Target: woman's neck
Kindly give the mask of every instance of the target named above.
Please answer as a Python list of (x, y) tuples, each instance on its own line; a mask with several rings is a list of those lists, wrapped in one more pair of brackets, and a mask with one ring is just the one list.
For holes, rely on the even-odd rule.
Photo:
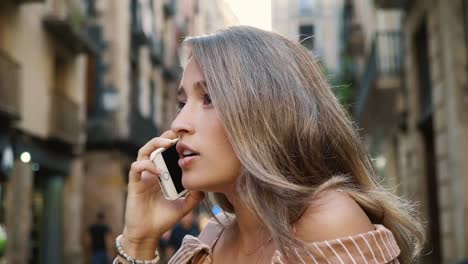
[(263, 246), (269, 242), (270, 236), (268, 233), (267, 229), (261, 221), (244, 205), (233, 195), (226, 195), (231, 204), (233, 205), (236, 217), (236, 220), (233, 224), (232, 229), (235, 233), (235, 239), (242, 253), (247, 253)]

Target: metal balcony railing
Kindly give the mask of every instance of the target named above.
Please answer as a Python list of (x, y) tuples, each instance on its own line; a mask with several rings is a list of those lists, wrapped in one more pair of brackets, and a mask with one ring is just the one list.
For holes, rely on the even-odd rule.
[(148, 37), (145, 32), (143, 28), (143, 15), (141, 2), (138, 0), (132, 0), (131, 3), (131, 24), (132, 42), (134, 45), (134, 47), (139, 47), (139, 46), (147, 44), (148, 40)]
[(143, 117), (139, 112), (135, 111), (131, 111), (129, 114), (129, 119), (130, 131), (129, 136), (127, 140), (131, 145), (140, 146), (144, 145), (148, 141), (156, 136), (160, 133), (160, 128), (157, 127), (154, 121), (149, 118)]
[(369, 95), (370, 91), (375, 86), (379, 86), (375, 88), (391, 88), (396, 85), (395, 82), (388, 82), (388, 80), (398, 80), (401, 78), (403, 57), (402, 33), (398, 31), (391, 31), (387, 32), (377, 32), (372, 43), (371, 49), (364, 72), (359, 82), (359, 87), (357, 93), (357, 100), (354, 111), (354, 116), (359, 119)]
[(167, 65), (163, 65), (163, 70), (162, 74), (164, 79), (168, 81), (176, 81), (180, 79), (182, 72), (182, 68), (177, 64), (176, 64), (172, 66)]
[(377, 8), (384, 9), (401, 9), (405, 7), (407, 1), (405, 0), (374, 0), (374, 3)]
[(52, 12), (44, 17), (43, 22), (44, 27), (58, 42), (63, 43), (71, 52), (78, 53), (86, 52), (95, 54), (97, 51), (96, 43), (94, 43), (87, 33), (87, 27), (89, 26), (91, 17), (88, 13), (91, 9), (87, 8), (85, 2), (81, 0), (55, 0), (52, 5), (53, 5)]
[(166, 0), (163, 6), (163, 14), (165, 19), (168, 19), (172, 17), (176, 14), (177, 8), (177, 1), (175, 0)]
[(0, 112), (2, 112), (12, 119), (20, 119), (20, 92), (19, 81), (20, 67), (18, 63), (16, 62), (5, 53), (0, 51)]
[(86, 123), (87, 137), (87, 145), (108, 145), (114, 143), (115, 140), (118, 133), (117, 126), (116, 113), (118, 106), (118, 90), (112, 87), (105, 87), (102, 83), (95, 87), (96, 96), (94, 106), (94, 110), (87, 115)]
[(107, 113), (104, 115), (95, 116), (88, 118), (86, 128), (87, 137), (86, 137), (88, 145), (108, 145), (113, 144), (116, 139), (118, 133), (117, 129), (116, 118), (114, 113)]
[(69, 144), (75, 144), (79, 143), (80, 137), (83, 127), (80, 120), (80, 108), (78, 104), (74, 102), (68, 97), (58, 93), (53, 93), (51, 102), (52, 107), (51, 108), (50, 137), (56, 138)]
[(34, 3), (45, 3), (45, 0), (11, 0), (7, 1), (3, 0), (2, 2), (7, 2), (16, 4), (20, 5), (18, 4)]
[(403, 59), (403, 53), (402, 32), (398, 31), (390, 31), (386, 32), (381, 32), (377, 33), (375, 41), (376, 55), (375, 59), (376, 59), (377, 72), (379, 75), (390, 76), (399, 76), (401, 75)]
[(51, 3), (52, 8), (51, 15), (62, 18), (67, 18), (74, 21), (78, 24), (82, 23), (86, 23), (88, 12), (87, 8), (89, 4), (83, 0), (52, 0)]
[(162, 40), (153, 35), (150, 39), (149, 44), (151, 60), (154, 65), (159, 65), (163, 63), (164, 44)]
[(362, 56), (364, 50), (365, 42), (365, 38), (362, 26), (359, 22), (354, 19), (354, 3), (350, 0), (346, 0), (343, 9), (343, 15), (342, 17), (343, 21), (341, 31), (341, 39), (343, 51), (346, 56)]

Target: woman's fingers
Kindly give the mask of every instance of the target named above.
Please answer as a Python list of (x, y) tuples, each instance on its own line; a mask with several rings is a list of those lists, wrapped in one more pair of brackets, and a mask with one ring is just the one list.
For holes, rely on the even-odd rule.
[(158, 175), (161, 173), (159, 169), (154, 165), (152, 161), (148, 160), (142, 160), (140, 161), (136, 161), (131, 164), (131, 166), (129, 176), (129, 182), (139, 182), (142, 178), (142, 174), (145, 170), (146, 171), (154, 175)]
[[(178, 199), (173, 201), (163, 200), (164, 207), (171, 208), (167, 211), (171, 213), (171, 218), (173, 218), (174, 224), (186, 215), (196, 207), (204, 198), (204, 193), (196, 191), (190, 191), (187, 196), (183, 199)], [(161, 213), (157, 211), (159, 217), (161, 217)]]
[(164, 132), (161, 136), (161, 137), (171, 139), (177, 138), (178, 136), (175, 132), (171, 130), (168, 130)]
[(148, 171), (143, 171), (141, 175), (141, 182), (145, 183), (146, 184), (152, 184), (157, 183), (158, 180), (157, 179), (158, 176), (155, 174), (151, 173)]
[(142, 160), (146, 160), (150, 158), (150, 154), (157, 149), (161, 147), (167, 148), (171, 146), (172, 142), (170, 139), (158, 137), (159, 138), (154, 138), (152, 139), (143, 146), (138, 152), (137, 160), (139, 161)]
[(171, 139), (173, 139), (177, 137), (177, 136), (173, 131), (169, 130), (165, 132), (159, 137), (154, 138), (149, 141), (138, 151), (138, 155), (137, 160), (142, 160), (149, 159), (150, 156), (153, 151), (161, 147), (165, 147), (165, 148), (169, 147), (173, 144), (172, 143)]

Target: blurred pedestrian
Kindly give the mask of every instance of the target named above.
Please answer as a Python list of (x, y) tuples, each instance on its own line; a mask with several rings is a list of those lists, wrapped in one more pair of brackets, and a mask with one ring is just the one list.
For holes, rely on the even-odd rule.
[[(140, 149), (136, 160), (130, 168), (125, 223), (122, 234), (116, 239), (119, 254), (114, 263), (144, 263), (157, 263), (159, 253), (155, 251), (155, 242), (208, 196), (208, 201), (218, 205), (223, 212), (210, 221), (198, 237), (187, 236), (169, 263), (215, 264), (246, 263), (412, 263), (424, 241), (424, 229), (416, 217), (412, 206), (380, 185), (365, 146), (351, 121), (333, 93), (320, 66), (302, 46), (274, 33), (246, 26), (239, 26), (225, 29), (212, 34), (185, 39), (189, 53), (177, 94), (179, 111), (169, 130), (151, 140)], [(178, 164), (182, 169), (182, 183), (189, 192), (185, 199), (165, 200), (157, 182), (161, 172), (149, 159), (152, 152), (161, 147), (169, 148), (175, 138), (180, 138), (176, 147), (180, 157)]]
[(200, 232), (199, 227), (198, 218), (195, 211), (191, 211), (191, 212), (181, 219), (181, 221), (177, 224), (176, 224), (171, 233), (168, 243), (166, 251), (167, 257), (171, 258), (175, 252), (179, 249), (185, 236), (187, 235), (198, 236), (199, 232)]
[[(167, 261), (171, 258), (167, 255), (170, 253), (168, 249), (169, 240), (171, 235), (172, 229), (167, 231), (161, 236), (161, 237), (158, 243), (158, 250), (160, 253), (160, 259), (161, 263), (167, 263)], [(173, 255), (172, 253), (171, 256)]]
[(105, 215), (103, 211), (99, 211), (96, 215), (96, 222), (92, 224), (88, 227), (87, 232), (85, 236), (85, 243), (91, 255), (91, 264), (107, 264), (111, 262), (109, 257), (112, 253), (113, 243), (113, 239), (110, 227), (106, 222)]

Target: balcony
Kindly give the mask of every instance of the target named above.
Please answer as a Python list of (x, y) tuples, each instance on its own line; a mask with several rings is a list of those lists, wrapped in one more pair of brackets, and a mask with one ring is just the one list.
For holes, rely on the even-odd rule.
[(13, 120), (20, 119), (20, 106), (19, 102), (20, 98), (20, 92), (19, 81), (20, 67), (18, 63), (16, 62), (5, 53), (0, 51), (0, 114), (5, 115), (8, 119)]
[(350, 24), (346, 31), (347, 32), (344, 37), (345, 38), (345, 42), (344, 51), (348, 54), (352, 56), (360, 56), (364, 54), (365, 40), (364, 33), (362, 29), (362, 26), (358, 24)]
[(359, 82), (359, 87), (357, 93), (356, 103), (354, 111), (354, 115), (358, 121), (362, 113), (369, 98), (369, 95), (373, 89), (382, 90), (394, 90), (401, 86), (402, 62), (403, 55), (402, 38), (402, 33), (398, 31), (392, 31), (390, 32), (379, 32), (375, 35), (365, 69)]
[(44, 3), (47, 1), (43, 0), (10, 0), (9, 2), (17, 4), (21, 4), (34, 3)]
[(298, 4), (299, 4), (299, 15), (300, 17), (309, 18), (317, 15), (317, 11), (318, 7), (316, 1), (314, 0), (300, 0)]
[(407, 3), (406, 2), (408, 1), (404, 0), (374, 0), (374, 3), (376, 8), (385, 9), (403, 9)]
[(163, 6), (163, 14), (165, 19), (168, 19), (172, 17), (176, 14), (176, 1), (174, 0), (166, 0)]
[(87, 133), (87, 143), (88, 147), (111, 147), (117, 138), (117, 128), (116, 113), (118, 106), (119, 95), (117, 90), (115, 88), (99, 86), (100, 88), (96, 92), (95, 110), (88, 114), (87, 119), (86, 131)]
[(139, 46), (147, 44), (149, 39), (144, 31), (143, 26), (143, 17), (142, 6), (139, 0), (132, 0), (131, 3), (131, 29), (132, 39), (131, 39), (133, 47), (138, 48)]
[(163, 68), (163, 72), (162, 73), (164, 80), (169, 81), (177, 81), (180, 79), (182, 72), (182, 68), (177, 64), (173, 65), (175, 66), (166, 66), (166, 64)]
[(142, 146), (151, 139), (159, 135), (161, 131), (156, 125), (152, 119), (144, 117), (137, 111), (134, 110), (130, 112), (129, 120), (130, 130), (130, 134), (127, 143), (134, 147), (140, 147)]
[(123, 137), (117, 136), (110, 146), (118, 149), (131, 155), (136, 155), (139, 149), (151, 139), (160, 135), (161, 129), (156, 126), (153, 121), (149, 119), (142, 116), (137, 112), (132, 111), (129, 113), (128, 120), (129, 132), (128, 136)]
[(163, 63), (164, 43), (164, 42), (160, 40), (153, 35), (153, 37), (151, 37), (149, 43), (150, 53), (150, 57), (153, 64), (154, 65), (160, 65)]
[(361, 25), (354, 17), (354, 6), (352, 0), (346, 0), (343, 9), (343, 21), (341, 31), (341, 36), (343, 45), (343, 49), (344, 55), (353, 57), (362, 56), (364, 52), (365, 42), (365, 38), (363, 30)]
[[(125, 111), (126, 119), (125, 126), (127, 127), (126, 131), (122, 131), (115, 136), (116, 132), (110, 133), (114, 138), (113, 147), (116, 147), (122, 151), (135, 156), (139, 148), (152, 138), (156, 137), (161, 132), (159, 127), (156, 123), (153, 116), (154, 110), (154, 106), (150, 105), (151, 111), (148, 115), (144, 115), (140, 107), (141, 100), (143, 95), (141, 93), (141, 84), (139, 78), (132, 78), (131, 83), (131, 90), (127, 97), (128, 108), (121, 110)], [(147, 96), (143, 100), (150, 100)], [(153, 93), (150, 97), (154, 97)], [(152, 99), (149, 103), (151, 103)]]
[(83, 128), (82, 123), (80, 119), (80, 109), (79, 105), (66, 96), (58, 93), (53, 93), (51, 96), (51, 105), (52, 105), (51, 109), (50, 132), (49, 136), (52, 138), (57, 139), (68, 144), (75, 145), (80, 142), (80, 136)]
[(43, 25), (46, 30), (56, 41), (64, 46), (70, 53), (75, 54), (85, 53), (96, 54), (98, 49), (96, 45), (88, 34), (87, 29), (90, 19), (87, 12), (81, 2), (74, 0), (67, 0), (62, 3), (61, 1), (56, 2), (54, 6), (54, 11), (43, 18)]
[(86, 130), (87, 136), (87, 146), (92, 148), (93, 147), (110, 147), (114, 144), (117, 137), (117, 131), (116, 118), (114, 113), (106, 113), (108, 114), (94, 116), (89, 118), (87, 122)]

